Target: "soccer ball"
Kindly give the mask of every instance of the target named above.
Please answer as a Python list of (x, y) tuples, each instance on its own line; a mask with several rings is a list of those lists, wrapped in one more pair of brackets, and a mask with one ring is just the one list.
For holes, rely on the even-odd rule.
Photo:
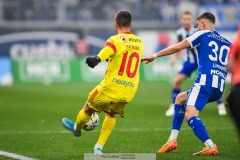
[(95, 129), (99, 124), (99, 115), (98, 117), (97, 113), (94, 112), (92, 115), (90, 121), (89, 119), (89, 123), (88, 121), (83, 128), (83, 129), (87, 131), (91, 131)]

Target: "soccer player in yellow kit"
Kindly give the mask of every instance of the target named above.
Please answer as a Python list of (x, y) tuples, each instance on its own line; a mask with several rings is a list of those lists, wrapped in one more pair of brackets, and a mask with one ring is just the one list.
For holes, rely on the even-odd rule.
[(76, 123), (66, 118), (62, 118), (62, 122), (65, 128), (72, 132), (76, 136), (81, 136), (81, 131), (86, 123), (90, 120), (91, 116), (94, 112), (99, 112), (104, 111), (106, 114), (105, 118), (103, 122), (101, 132), (97, 143), (94, 148), (94, 154), (102, 154), (102, 150), (115, 125), (116, 121), (116, 114), (120, 114), (124, 118), (124, 109), (127, 103), (129, 103), (133, 98), (137, 90), (140, 78), (139, 69), (144, 48), (144, 43), (142, 39), (135, 35), (130, 32), (132, 25), (131, 21), (132, 17), (128, 11), (119, 11), (115, 16), (115, 29), (118, 34), (111, 37), (106, 41), (105, 46), (95, 58), (90, 57), (85, 60), (89, 67), (93, 68), (102, 61), (108, 60), (108, 65), (105, 76), (103, 81), (90, 92), (88, 99), (86, 103), (77, 116)]

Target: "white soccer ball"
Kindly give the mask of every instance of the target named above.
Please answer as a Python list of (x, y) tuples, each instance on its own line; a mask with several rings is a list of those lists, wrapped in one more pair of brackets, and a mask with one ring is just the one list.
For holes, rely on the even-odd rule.
[(97, 113), (93, 113), (89, 122), (87, 122), (83, 128), (83, 129), (87, 131), (91, 131), (95, 129), (99, 124), (99, 115), (98, 117)]

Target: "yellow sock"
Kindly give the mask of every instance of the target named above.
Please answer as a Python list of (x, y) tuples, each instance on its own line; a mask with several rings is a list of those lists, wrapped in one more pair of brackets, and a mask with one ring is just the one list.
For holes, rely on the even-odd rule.
[(104, 145), (112, 131), (116, 123), (116, 118), (111, 117), (107, 116), (105, 116), (104, 122), (103, 122), (101, 131), (97, 144), (102, 145), (100, 146), (104, 146)]
[(81, 131), (86, 123), (90, 120), (91, 116), (87, 115), (84, 110), (85, 109), (81, 109), (77, 116), (75, 127), (75, 130)]

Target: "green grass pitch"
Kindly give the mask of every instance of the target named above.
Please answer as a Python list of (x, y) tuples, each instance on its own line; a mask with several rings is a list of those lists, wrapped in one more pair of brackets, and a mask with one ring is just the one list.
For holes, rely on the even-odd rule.
[[(9, 87), (0, 87), (0, 151), (5, 151), (44, 160), (79, 159), (83, 159), (83, 153), (91, 153), (98, 138), (104, 116), (104, 113), (100, 113), (100, 125), (96, 130), (89, 132), (84, 131), (81, 137), (76, 138), (65, 130), (61, 123), (61, 119), (66, 116), (74, 121), (78, 112), (82, 107), (85, 102), (89, 92), (97, 84), (91, 83), (76, 83), (72, 84), (54, 84), (49, 86), (45, 86), (40, 84), (19, 84)], [(109, 153), (155, 153), (165, 143), (169, 136), (171, 124), (171, 117), (165, 117), (165, 112), (170, 102), (171, 83), (141, 83), (138, 91), (133, 101), (126, 107), (125, 118), (117, 117), (117, 123), (111, 135), (104, 148), (104, 152)], [(157, 155), (157, 159), (169, 160), (176, 159), (219, 159), (223, 160), (240, 159), (239, 144), (238, 137), (230, 116), (218, 116), (216, 103), (211, 103), (206, 106), (200, 116), (208, 130), (214, 142), (218, 145), (219, 155), (207, 157), (192, 156), (193, 153), (202, 149), (203, 145), (195, 136), (185, 121), (182, 130), (178, 138), (178, 142), (179, 148), (175, 151), (167, 154)], [(191, 83), (184, 83), (183, 89), (187, 89), (191, 87)], [(0, 159), (11, 159), (0, 155)]]

